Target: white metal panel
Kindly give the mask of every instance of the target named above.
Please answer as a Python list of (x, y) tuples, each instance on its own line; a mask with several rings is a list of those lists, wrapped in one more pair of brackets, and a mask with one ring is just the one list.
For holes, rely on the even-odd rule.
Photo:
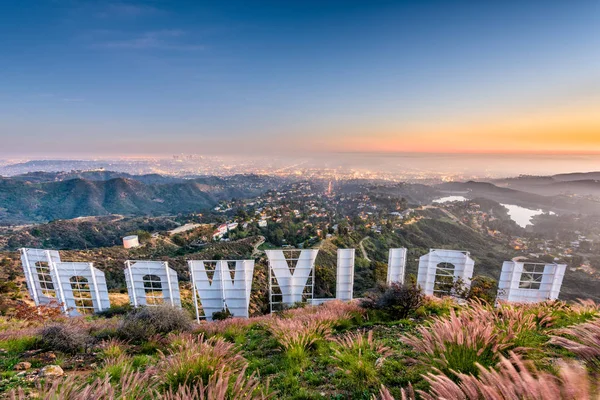
[[(234, 317), (240, 317), (249, 318), (249, 307), (254, 267), (254, 260), (238, 260), (234, 262), (226, 261), (222, 262), (223, 274), (223, 284), (225, 300), (225, 304)], [(235, 267), (232, 271), (230, 266)]]
[(54, 264), (55, 272), (59, 279), (59, 283), (67, 311), (69, 315), (74, 316), (84, 314), (88, 312), (98, 312), (108, 309), (110, 305), (107, 286), (104, 273), (98, 269), (94, 268), (92, 263), (80, 262), (60, 262)]
[(23, 269), (29, 293), (33, 300), (36, 306), (48, 304), (53, 301), (60, 303), (65, 303), (61, 295), (56, 274), (54, 270), (54, 264), (60, 261), (59, 251), (28, 248), (22, 248), (20, 250)]
[[(197, 319), (204, 317), (210, 321), (214, 312), (221, 311), (226, 308), (236, 317), (248, 317), (254, 265), (254, 260), (238, 260), (234, 261), (228, 260), (192, 260), (188, 262), (194, 288), (194, 297), (196, 309)], [(199, 305), (201, 303), (204, 316), (200, 315)]]
[(407, 255), (407, 248), (393, 248), (389, 250), (389, 253), (387, 279), (386, 281), (389, 286), (393, 282), (404, 283)]
[[(311, 279), (314, 279), (314, 267), (316, 258), (318, 253), (318, 249), (304, 249), (302, 250), (265, 250), (269, 263), (270, 304), (272, 312), (274, 304), (292, 305), (295, 303), (303, 301), (303, 296), (306, 287), (310, 287), (310, 300), (312, 300), (313, 283)], [(281, 292), (282, 301), (276, 301), (273, 299), (275, 286), (279, 288)], [(298, 257), (286, 257), (285, 252), (289, 254), (299, 253)]]
[(221, 265), (222, 261), (196, 260), (188, 261), (194, 290), (194, 297), (197, 319), (198, 321), (201, 317), (198, 304), (201, 304), (204, 315), (207, 320), (212, 320), (212, 313), (222, 311), (225, 307), (225, 303), (223, 289), (223, 282), (222, 275), (223, 269)]
[(353, 296), (354, 271), (355, 261), (355, 249), (337, 249), (337, 268), (336, 291), (336, 299), (346, 301), (352, 300)]
[(566, 264), (559, 264), (551, 263), (547, 264), (539, 263), (530, 263), (514, 261), (504, 261), (500, 278), (498, 285), (498, 300), (522, 303), (533, 303), (548, 300), (554, 300), (558, 298), (566, 269)]
[[(425, 295), (430, 295), (439, 294), (435, 288), (439, 278), (447, 274), (454, 280), (462, 279), (466, 288), (470, 287), (472, 277), (474, 268), (474, 261), (470, 257), (469, 252), (456, 250), (432, 249), (429, 253), (421, 257), (419, 261), (417, 283), (424, 291)], [(453, 266), (453, 271), (446, 271), (441, 267), (445, 264)]]
[(134, 261), (128, 260), (126, 263), (125, 275), (129, 297), (132, 305), (136, 307), (141, 306), (156, 306), (162, 304), (181, 307), (180, 291), (179, 290), (177, 273), (172, 269), (168, 267), (168, 263), (160, 261)]

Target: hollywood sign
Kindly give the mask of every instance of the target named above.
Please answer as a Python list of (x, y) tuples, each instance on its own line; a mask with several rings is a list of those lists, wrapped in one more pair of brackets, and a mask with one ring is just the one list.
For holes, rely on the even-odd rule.
[[(72, 316), (103, 311), (111, 307), (104, 273), (87, 262), (62, 262), (58, 251), (24, 248), (20, 250), (22, 263), (29, 294), (37, 306), (59, 303), (65, 313)], [(236, 317), (248, 317), (255, 260), (188, 260), (188, 266), (193, 290), (192, 295), (197, 319), (212, 320), (213, 313), (227, 309)], [(315, 262), (319, 249), (297, 250), (266, 250), (269, 268), (269, 294), (271, 311), (300, 302), (319, 304), (333, 299), (314, 299)], [(499, 286), (498, 300), (518, 302), (534, 302), (558, 298), (566, 267), (564, 264), (536, 264), (511, 261), (503, 264)], [(181, 299), (177, 273), (162, 261), (139, 261), (127, 260), (124, 271), (130, 303), (135, 307), (144, 306), (155, 306), (165, 304), (181, 308)], [(474, 268), (474, 261), (466, 251), (433, 249), (419, 259), (417, 283), (427, 295), (453, 295), (453, 284), (459, 280), (468, 288), (471, 284)], [(353, 300), (355, 249), (337, 249), (336, 299), (346, 301)], [(404, 283), (407, 254), (407, 248), (389, 249), (387, 283)]]

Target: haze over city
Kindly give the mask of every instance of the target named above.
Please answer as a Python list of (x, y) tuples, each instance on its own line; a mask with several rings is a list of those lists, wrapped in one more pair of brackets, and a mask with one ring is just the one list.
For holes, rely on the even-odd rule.
[(1, 62), (0, 87), (0, 158), (74, 158), (190, 154), (303, 155), (335, 153), (435, 153), (600, 154), (600, 5), (597, 1), (457, 2), (427, 1), (321, 2), (305, 1), (267, 2), (103, 1), (50, 0), (30, 2), (4, 2), (0, 7)]

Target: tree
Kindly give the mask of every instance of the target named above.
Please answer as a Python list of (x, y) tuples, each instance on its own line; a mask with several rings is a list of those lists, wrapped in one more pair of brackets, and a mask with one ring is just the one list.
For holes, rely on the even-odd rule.
[(497, 281), (492, 278), (484, 276), (475, 276), (471, 281), (471, 285), (466, 297), (469, 300), (479, 299), (487, 302), (488, 303), (493, 304), (496, 298), (498, 289)]
[(375, 279), (377, 283), (382, 283), (386, 282), (387, 278), (387, 269), (388, 267), (386, 263), (378, 261), (374, 261), (374, 269)]

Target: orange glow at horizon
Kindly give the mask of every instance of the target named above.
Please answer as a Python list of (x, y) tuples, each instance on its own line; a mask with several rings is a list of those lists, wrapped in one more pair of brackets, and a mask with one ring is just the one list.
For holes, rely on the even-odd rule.
[(510, 154), (530, 153), (551, 154), (600, 154), (600, 107), (563, 110), (559, 113), (537, 113), (506, 117), (490, 117), (465, 123), (436, 121), (398, 128), (383, 126), (373, 128), (372, 134), (364, 134), (365, 130), (339, 138), (345, 151), (375, 152), (455, 153)]

